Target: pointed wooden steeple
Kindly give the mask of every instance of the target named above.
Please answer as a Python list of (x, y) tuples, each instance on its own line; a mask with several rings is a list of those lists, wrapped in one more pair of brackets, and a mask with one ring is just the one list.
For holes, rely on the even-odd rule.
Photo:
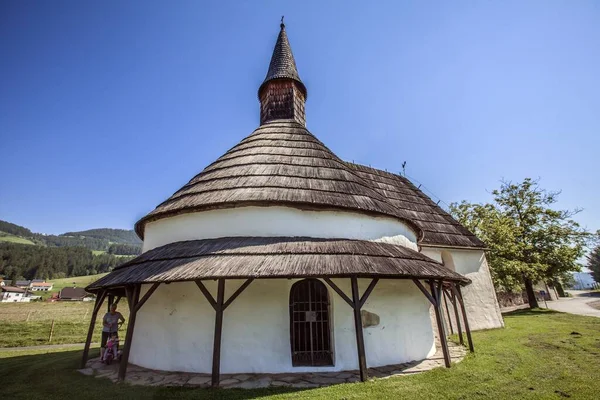
[(266, 77), (259, 89), (258, 94), (261, 105), (260, 114), (260, 121), (261, 125), (269, 121), (282, 119), (293, 120), (305, 126), (305, 104), (307, 93), (306, 88), (300, 79), (282, 18), (281, 29), (275, 46)]

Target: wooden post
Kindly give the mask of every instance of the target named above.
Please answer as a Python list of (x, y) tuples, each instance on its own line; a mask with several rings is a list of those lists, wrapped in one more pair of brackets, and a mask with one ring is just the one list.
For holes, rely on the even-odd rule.
[(107, 312), (110, 312), (110, 309), (113, 304), (114, 300), (114, 295), (110, 294), (109, 296), (108, 294), (108, 301)]
[(48, 342), (50, 343), (52, 339), (54, 329), (55, 321), (56, 320), (52, 319), (50, 332), (49, 334), (49, 338)]
[(455, 319), (457, 324), (457, 328), (459, 337), (459, 341), (461, 345), (464, 345), (464, 341), (462, 332), (460, 319), (457, 302), (456, 297), (454, 291), (451, 291), (451, 302), (453, 305), (455, 315)]
[(464, 304), (464, 300), (462, 296), (461, 290), (459, 285), (455, 285), (454, 288), (456, 292), (456, 297), (457, 297), (460, 304), (464, 323), (470, 352), (474, 352), (474, 348), (467, 316), (466, 310)]
[(438, 330), (439, 337), (444, 357), (445, 365), (449, 369), (451, 365), (451, 361), (444, 324), (442, 316), (441, 305), (441, 281), (439, 284), (439, 291), (434, 281), (429, 281), (430, 289), (432, 293), (435, 300), (434, 308)]
[(91, 343), (93, 332), (95, 325), (98, 312), (99, 311), (106, 296), (106, 291), (102, 291), (96, 298), (96, 299), (91, 318), (90, 323), (82, 357), (81, 368), (85, 368), (87, 360), (88, 360), (89, 350)]
[(215, 328), (213, 344), (213, 361), (211, 378), (213, 387), (218, 387), (220, 380), (220, 363), (222, 332), (223, 312), (250, 284), (255, 279), (251, 278), (247, 279), (234, 293), (227, 301), (224, 300), (225, 284), (225, 278), (218, 278), (217, 300), (215, 300), (211, 294), (200, 280), (195, 281), (196, 284), (215, 311)]
[(448, 324), (450, 331), (451, 334), (455, 334), (454, 333), (453, 327), (451, 319), (450, 311), (448, 307), (447, 300), (447, 296), (445, 295), (445, 291), (442, 291), (442, 296), (444, 299), (444, 305), (445, 307), (448, 320)]
[(213, 349), (212, 372), (211, 376), (212, 382), (212, 387), (218, 387), (220, 380), (220, 365), (221, 345), (222, 333), (223, 311), (225, 284), (225, 279), (221, 278), (218, 281), (218, 286), (216, 304), (215, 329), (214, 334)]
[(125, 378), (131, 346), (132, 339), (134, 330), (137, 312), (136, 306), (139, 300), (141, 285), (136, 283), (133, 287), (127, 287), (126, 290), (130, 299), (130, 315), (126, 333), (125, 342), (118, 372), (118, 379), (122, 382)]
[(358, 286), (357, 277), (353, 276), (351, 279), (353, 308), (354, 312), (355, 328), (356, 337), (357, 343), (358, 359), (360, 374), (360, 378), (364, 383), (368, 378), (368, 374), (366, 362), (362, 321), (359, 291)]

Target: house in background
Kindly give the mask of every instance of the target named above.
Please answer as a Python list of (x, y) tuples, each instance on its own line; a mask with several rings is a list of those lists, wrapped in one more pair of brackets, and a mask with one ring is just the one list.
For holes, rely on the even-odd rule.
[(28, 302), (32, 299), (26, 295), (26, 290), (17, 287), (11, 286), (5, 286), (0, 287), (1, 293), (0, 302)]
[(88, 301), (93, 300), (93, 296), (90, 293), (86, 292), (84, 288), (71, 287), (67, 288), (64, 288), (60, 291), (59, 296), (59, 300), (64, 301)]
[(33, 281), (30, 286), (31, 291), (47, 291), (45, 292), (52, 290), (53, 286), (53, 284), (48, 282), (37, 282)]
[(31, 280), (20, 280), (15, 282), (15, 286), (22, 289), (27, 289), (29, 288), (31, 284)]

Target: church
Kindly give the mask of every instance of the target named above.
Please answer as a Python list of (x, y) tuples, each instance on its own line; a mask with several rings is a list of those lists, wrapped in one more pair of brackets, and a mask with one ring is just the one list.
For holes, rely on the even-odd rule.
[[(97, 296), (82, 364), (86, 362), (94, 325), (102, 304), (127, 299), (130, 314), (118, 377), (124, 380), (129, 363), (154, 370), (211, 373), (213, 386), (218, 386), (221, 373), (298, 373), (360, 370), (360, 380), (368, 379), (368, 368), (395, 364), (427, 358), (441, 346), (447, 368), (451, 366), (447, 343), (448, 327), (465, 336), (471, 352), (474, 348), (470, 330), (502, 327), (503, 323), (484, 252), (485, 244), (448, 214), (404, 176), (341, 160), (307, 128), (305, 111), (308, 89), (300, 79), (285, 28), (282, 22), (265, 80), (258, 89), (260, 126), (208, 166), (136, 224), (135, 230), (143, 242), (143, 254), (120, 266), (85, 289)], [(327, 140), (326, 131), (318, 136)]]

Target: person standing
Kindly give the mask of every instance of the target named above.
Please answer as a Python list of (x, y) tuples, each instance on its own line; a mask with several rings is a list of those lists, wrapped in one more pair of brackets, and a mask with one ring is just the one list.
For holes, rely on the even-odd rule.
[(125, 322), (125, 319), (121, 313), (116, 311), (117, 309), (117, 304), (111, 304), (110, 311), (105, 314), (103, 318), (103, 325), (101, 341), (101, 352), (100, 356), (101, 360), (104, 360), (104, 355), (106, 344), (110, 337), (116, 334), (117, 339), (118, 337), (118, 333), (119, 323)]

